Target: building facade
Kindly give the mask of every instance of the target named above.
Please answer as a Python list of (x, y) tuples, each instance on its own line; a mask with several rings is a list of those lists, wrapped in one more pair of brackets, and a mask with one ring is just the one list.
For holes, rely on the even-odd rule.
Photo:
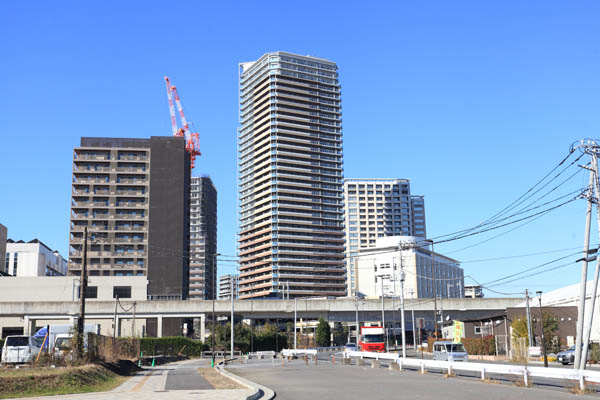
[(216, 298), (216, 266), (217, 240), (217, 192), (210, 177), (191, 177), (190, 217), (190, 280), (189, 299), (206, 300)]
[(464, 298), (464, 273), (458, 261), (431, 251), (423, 238), (407, 236), (393, 236), (376, 239), (376, 247), (360, 249), (358, 254), (355, 258), (354, 273), (357, 278), (357, 292), (367, 297), (380, 297), (383, 289), (383, 296), (401, 296), (402, 277), (404, 274), (404, 298), (432, 298), (436, 296), (446, 298)]
[(0, 272), (8, 273), (8, 265), (9, 261), (6, 255), (7, 235), (7, 229), (4, 225), (0, 224), (0, 262), (3, 262), (0, 265)]
[(409, 179), (345, 179), (344, 184), (344, 192), (345, 204), (344, 209), (346, 225), (345, 230), (347, 281), (347, 291), (350, 296), (355, 296), (357, 282), (353, 267), (359, 250), (376, 246), (377, 238), (402, 235), (407, 236), (426, 237), (425, 210), (424, 197), (411, 195)]
[(240, 127), (238, 133), (238, 187), (239, 223), (238, 246), (240, 261), (239, 292), (241, 299), (282, 296), (281, 288), (289, 285), (291, 297), (306, 296), (344, 296), (346, 291), (345, 282), (342, 191), (343, 177), (340, 86), (338, 80), (337, 65), (329, 60), (280, 52), (265, 54), (256, 61), (240, 64)]
[(234, 298), (238, 298), (238, 275), (232, 274), (223, 275), (219, 276), (219, 294), (218, 298), (221, 300), (226, 299), (231, 299), (232, 291)]
[(26, 242), (20, 240), (16, 242), (10, 239), (6, 243), (5, 270), (9, 275), (19, 277), (61, 276), (67, 275), (67, 261), (62, 257), (58, 251), (51, 249), (42, 242), (37, 239)]
[(148, 276), (148, 296), (152, 299), (184, 299), (188, 297), (189, 260), (189, 238), (190, 160), (185, 150), (184, 137), (155, 137), (148, 139), (106, 138), (81, 138), (81, 146), (74, 149), (69, 260), (69, 275), (80, 275), (82, 270), (84, 228), (88, 227), (87, 268), (89, 276)]
[(479, 285), (465, 285), (464, 288), (464, 294), (466, 298), (480, 298), (484, 297), (483, 288)]

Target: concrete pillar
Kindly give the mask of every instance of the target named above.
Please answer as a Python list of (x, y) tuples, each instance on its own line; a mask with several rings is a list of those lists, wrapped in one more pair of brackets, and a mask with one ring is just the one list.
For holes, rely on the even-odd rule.
[(26, 335), (31, 335), (31, 322), (29, 316), (25, 315), (23, 319), (23, 334)]
[(201, 314), (200, 317), (200, 334), (202, 342), (203, 343), (205, 342), (206, 324), (206, 316), (205, 314)]
[(163, 337), (163, 315), (158, 315), (157, 318), (157, 337), (159, 338)]

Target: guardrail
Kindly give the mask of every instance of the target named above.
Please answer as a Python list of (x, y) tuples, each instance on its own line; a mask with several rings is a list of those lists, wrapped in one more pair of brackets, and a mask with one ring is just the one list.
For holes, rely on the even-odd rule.
[(283, 349), (281, 352), (283, 356), (287, 357), (289, 356), (310, 355), (315, 355), (319, 352), (318, 351), (317, 349)]
[(505, 375), (522, 376), (524, 384), (529, 387), (531, 377), (577, 381), (581, 390), (585, 390), (585, 383), (588, 382), (600, 383), (600, 371), (595, 371), (578, 369), (556, 368), (534, 367), (519, 365), (463, 362), (455, 362), (401, 358), (399, 354), (350, 351), (344, 353), (344, 358), (365, 358), (379, 360), (390, 360), (397, 364), (400, 370), (404, 367), (413, 367), (420, 368), (421, 372), (428, 370), (438, 370), (447, 371), (449, 375), (455, 371), (467, 371), (480, 373), (482, 380), (486, 379), (486, 374), (496, 374)]
[(275, 357), (277, 353), (274, 351), (259, 351), (251, 353), (248, 354), (249, 358), (255, 357), (259, 359), (261, 359), (267, 356), (269, 356), (272, 358), (274, 358)]

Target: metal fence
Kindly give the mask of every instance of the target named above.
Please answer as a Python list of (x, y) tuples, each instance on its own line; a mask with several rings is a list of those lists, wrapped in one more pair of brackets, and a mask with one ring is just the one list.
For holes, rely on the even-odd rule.
[(558, 379), (578, 382), (580, 389), (584, 391), (586, 382), (600, 383), (600, 371), (595, 371), (578, 369), (556, 368), (550, 368), (503, 364), (480, 363), (464, 362), (455, 362), (401, 358), (399, 354), (350, 351), (351, 352), (344, 352), (344, 358), (353, 358), (383, 360), (390, 360), (398, 365), (400, 371), (404, 367), (410, 367), (420, 369), (422, 373), (428, 370), (436, 370), (447, 371), (450, 376), (455, 371), (469, 371), (481, 374), (481, 379), (484, 380), (489, 374), (508, 375), (522, 377), (525, 386), (529, 386), (531, 377), (537, 377), (551, 379)]
[(120, 360), (133, 360), (137, 359), (140, 353), (140, 340), (136, 338), (116, 338), (89, 333), (88, 332), (87, 343), (87, 353), (89, 361), (101, 361), (110, 363)]

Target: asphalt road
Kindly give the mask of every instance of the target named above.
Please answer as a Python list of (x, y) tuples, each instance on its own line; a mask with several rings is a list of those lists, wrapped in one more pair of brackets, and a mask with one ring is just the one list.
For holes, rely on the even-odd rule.
[[(460, 377), (446, 378), (440, 373), (421, 374), (415, 371), (391, 371), (385, 368), (372, 368), (368, 365), (359, 367), (354, 365), (342, 365), (336, 357), (336, 364), (332, 365), (329, 354), (322, 353), (316, 366), (310, 361), (307, 366), (303, 360), (294, 360), (282, 366), (281, 360), (251, 360), (246, 364), (237, 364), (227, 367), (232, 373), (269, 387), (277, 393), (277, 399), (291, 400), (310, 399), (341, 399), (345, 400), (388, 399), (403, 397), (414, 399), (452, 399), (469, 400), (540, 399), (548, 400), (573, 399), (573, 395), (568, 389), (546, 386), (524, 388), (507, 381), (499, 384), (481, 382), (478, 378)], [(596, 394), (588, 396), (598, 398)]]

